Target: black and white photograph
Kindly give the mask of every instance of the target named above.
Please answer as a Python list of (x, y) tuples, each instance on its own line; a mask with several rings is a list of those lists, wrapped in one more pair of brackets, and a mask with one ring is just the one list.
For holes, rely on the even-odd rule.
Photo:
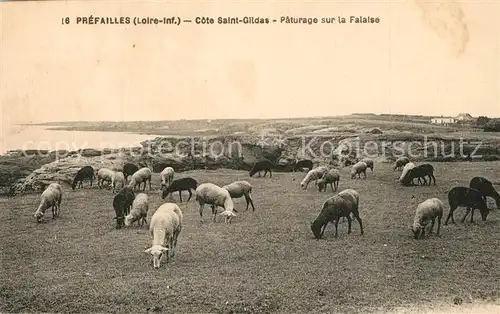
[(184, 313), (189, 314), (312, 313), (500, 313), (500, 2), (447, 0), (371, 1), (183, 1), (0, 1), (0, 85), (1, 107), (0, 159), (0, 236), (1, 240), (0, 313)]

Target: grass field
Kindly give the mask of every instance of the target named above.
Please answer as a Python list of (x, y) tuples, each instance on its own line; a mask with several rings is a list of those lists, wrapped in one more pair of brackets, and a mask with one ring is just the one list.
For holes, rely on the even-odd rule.
[[(246, 172), (223, 170), (179, 173), (176, 177), (192, 176), (200, 182), (211, 182), (221, 185), (240, 179), (248, 180), (254, 187), (253, 196), (256, 212), (245, 212), (244, 198), (234, 201), (239, 214), (230, 225), (212, 221), (209, 206), (205, 207), (203, 224), (199, 222), (198, 207), (194, 200), (180, 204), (185, 220), (174, 260), (158, 270), (152, 270), (149, 257), (142, 251), (152, 243), (147, 228), (133, 227), (115, 230), (111, 190), (85, 189), (74, 191), (66, 187), (59, 219), (53, 220), (49, 209), (43, 224), (36, 224), (32, 216), (39, 202), (38, 194), (0, 199), (1, 209), (2, 266), (0, 296), (1, 312), (94, 312), (245, 313), (358, 313), (394, 310), (401, 307), (430, 309), (445, 305), (453, 306), (453, 298), (461, 297), (465, 304), (453, 307), (455, 311), (480, 302), (499, 303), (500, 291), (500, 221), (498, 211), (491, 212), (485, 223), (476, 212), (476, 224), (460, 223), (464, 210), (456, 210), (456, 225), (442, 226), (440, 238), (434, 234), (424, 240), (413, 240), (410, 229), (417, 203), (431, 197), (438, 197), (447, 203), (446, 193), (453, 186), (466, 185), (473, 176), (482, 175), (498, 183), (500, 174), (500, 162), (435, 163), (437, 185), (429, 187), (403, 187), (395, 184), (400, 172), (393, 172), (390, 164), (376, 164), (374, 175), (368, 170), (368, 179), (350, 180), (346, 169), (342, 169), (339, 189), (353, 188), (360, 192), (360, 212), (366, 233), (361, 237), (358, 222), (353, 222), (353, 234), (347, 235), (347, 222), (339, 224), (339, 239), (333, 238), (334, 226), (328, 225), (324, 240), (313, 240), (309, 226), (318, 214), (324, 200), (333, 195), (331, 191), (319, 193), (312, 183), (306, 192), (298, 188), (304, 173), (277, 173), (271, 178), (249, 178)], [(154, 174), (153, 191), (149, 192), (151, 209), (147, 220), (161, 203), (158, 174)], [(178, 202), (178, 193), (173, 199)]]

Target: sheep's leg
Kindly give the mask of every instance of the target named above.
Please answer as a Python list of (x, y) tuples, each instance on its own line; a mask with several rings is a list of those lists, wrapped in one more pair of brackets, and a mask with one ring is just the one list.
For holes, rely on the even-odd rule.
[(352, 220), (350, 216), (350, 214), (347, 215), (348, 225), (348, 234), (351, 234), (351, 228)]
[(203, 218), (202, 216), (204, 204), (200, 203), (199, 216), (200, 214), (200, 222), (203, 222)]
[[(430, 177), (433, 179), (434, 185), (436, 185), (436, 181), (435, 177), (431, 172)], [(430, 186), (430, 181), (429, 184)]]
[(356, 212), (352, 214), (354, 215), (354, 216), (358, 222), (360, 226), (361, 234), (362, 236), (364, 233), (363, 227), (362, 223), (362, 220), (359, 215), (359, 212)]
[(444, 225), (448, 225), (448, 222), (451, 217), (452, 223), (455, 223), (453, 215), (454, 211), (457, 208), (455, 207), (450, 207), (450, 210), (446, 220), (445, 221)]
[(438, 221), (437, 230), (436, 234), (439, 235), (440, 233), (440, 229), (442, 216), (438, 216), (437, 219)]
[(252, 207), (252, 211), (255, 211), (255, 209), (253, 201), (250, 196), (249, 194), (248, 198), (250, 203)]
[(180, 202), (182, 203), (182, 195), (181, 190), (178, 191), (179, 193)]
[(475, 209), (473, 206), (471, 212), (471, 217), (470, 222), (471, 224), (474, 223), (473, 218)]
[(321, 229), (320, 237), (323, 237), (323, 235), (328, 223), (328, 220), (323, 226), (322, 231)]
[(192, 196), (192, 194), (191, 189), (188, 189), (189, 195), (188, 199), (187, 200), (188, 203), (189, 201)]
[(260, 178), (261, 176), (261, 171), (258, 172), (259, 176)]
[(339, 217), (337, 217), (335, 221), (335, 238), (338, 238), (338, 229)]
[(215, 205), (211, 205), (213, 217), (213, 222), (216, 222), (216, 218), (217, 210)]
[(365, 180), (367, 178), (366, 171), (367, 170), (363, 171), (364, 176)]
[(426, 176), (422, 177), (424, 183), (423, 184), (423, 185), (427, 185), (427, 181), (425, 177)]
[[(330, 183), (330, 185), (333, 193), (335, 191), (333, 185), (336, 183)], [(325, 185), (325, 189), (326, 191), (326, 187)]]
[(149, 190), (151, 191), (152, 190), (151, 185), (151, 178), (148, 180), (149, 184)]
[(435, 222), (435, 218), (432, 218), (431, 222), (430, 231), (429, 229), (429, 234), (433, 234), (432, 233), (434, 226)]
[(421, 239), (423, 239), (425, 235), (425, 227), (423, 227), (421, 231), (420, 238)]
[(470, 207), (467, 207), (466, 212), (461, 221), (463, 223), (464, 223), (466, 218), (470, 212), (471, 211)]

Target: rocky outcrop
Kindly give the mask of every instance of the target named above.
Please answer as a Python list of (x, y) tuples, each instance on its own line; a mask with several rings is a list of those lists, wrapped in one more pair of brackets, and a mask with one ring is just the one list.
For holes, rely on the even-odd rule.
[[(70, 185), (77, 171), (88, 164), (97, 170), (103, 166), (121, 172), (125, 163), (132, 162), (139, 166), (148, 166), (154, 172), (159, 173), (167, 166), (173, 167), (176, 172), (198, 169), (210, 169), (225, 168), (239, 170), (249, 170), (255, 161), (265, 158), (275, 164), (275, 171), (291, 171), (293, 162), (302, 159), (311, 159), (316, 165), (323, 164), (342, 166), (365, 156), (373, 158), (375, 162), (392, 162), (398, 157), (393, 153), (397, 150), (397, 154), (412, 152), (414, 161), (456, 161), (464, 158), (456, 158), (451, 160), (438, 151), (438, 157), (423, 157), (425, 146), (411, 147), (410, 142), (404, 139), (405, 134), (400, 133), (394, 134), (386, 133), (382, 135), (375, 131), (355, 135), (346, 132), (335, 135), (285, 136), (278, 134), (258, 137), (252, 136), (237, 136), (192, 138), (174, 137), (167, 138), (161, 137), (141, 143), (142, 147), (127, 149), (100, 150), (89, 149), (73, 152), (49, 152), (47, 157), (31, 168), (24, 168), (23, 179), (14, 182), (10, 174), (19, 165), (27, 164), (31, 160), (40, 160), (39, 156), (24, 157), (15, 157), (11, 155), (9, 160), (18, 160), (17, 164), (6, 164), (0, 168), (0, 173), (9, 184), (9, 194), (19, 194), (32, 191), (39, 191), (52, 182), (58, 182), (65, 185)], [(491, 144), (484, 143), (478, 152), (490, 155), (499, 155), (499, 148)], [(444, 140), (444, 152), (448, 151), (450, 140)], [(470, 143), (470, 147), (466, 146), (465, 154), (475, 145)], [(365, 145), (369, 141), (379, 145)], [(394, 146), (396, 142), (400, 143), (396, 149)]]

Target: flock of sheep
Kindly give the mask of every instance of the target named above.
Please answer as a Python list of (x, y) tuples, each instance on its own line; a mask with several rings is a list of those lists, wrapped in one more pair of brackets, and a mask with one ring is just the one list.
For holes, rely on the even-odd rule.
[[(104, 168), (97, 170), (97, 186), (102, 189), (105, 181), (109, 183), (113, 191), (119, 186), (119, 192), (114, 196), (112, 204), (115, 211), (116, 228), (119, 229), (137, 222), (141, 226), (148, 223), (146, 219), (149, 208), (148, 194), (142, 193), (134, 193), (138, 190), (146, 191), (147, 182), (151, 191), (151, 170), (147, 167), (140, 168), (128, 162), (120, 172)], [(251, 197), (252, 185), (246, 181), (237, 181), (221, 187), (212, 183), (199, 184), (194, 178), (186, 177), (174, 180), (175, 170), (171, 167), (167, 167), (160, 173), (161, 181), (162, 199), (175, 192), (179, 193), (180, 202), (182, 202), (182, 191), (189, 192), (188, 202), (194, 191), (196, 200), (199, 204), (199, 214), (202, 222), (204, 205), (210, 205), (212, 212), (212, 218), (215, 223), (218, 206), (225, 210), (220, 214), (228, 224), (237, 213), (233, 203), (234, 198), (245, 197), (247, 211), (250, 205), (255, 210)], [(167, 201), (153, 213), (149, 225), (149, 231), (152, 238), (152, 245), (144, 252), (152, 255), (154, 269), (159, 268), (163, 255), (168, 259), (174, 256), (178, 237), (182, 229), (183, 215), (178, 205)], [(359, 214), (359, 193), (352, 189), (346, 189), (326, 199), (318, 216), (310, 225), (314, 238), (321, 239), (329, 221), (335, 224), (335, 237), (338, 236), (338, 225), (340, 218), (347, 219), (349, 234), (353, 218), (358, 221), (361, 233), (364, 234), (362, 220)], [(473, 223), (474, 210), (479, 209), (483, 222), (491, 210), (487, 206), (486, 197), (491, 197), (495, 200), (497, 209), (500, 204), (500, 196), (490, 181), (482, 177), (473, 177), (468, 187), (460, 186), (452, 188), (448, 193), (448, 198), (450, 209), (445, 226), (449, 219), (454, 223), (453, 212), (460, 206), (467, 207), (466, 213), (462, 220), (463, 223), (470, 212)], [(307, 173), (299, 186), (305, 190), (312, 181), (322, 193), (330, 186), (333, 192), (337, 191), (340, 179), (339, 170), (328, 166), (319, 166), (314, 169), (312, 160), (303, 160), (295, 162), (293, 171), (308, 169)], [(437, 198), (430, 198), (418, 204), (411, 229), (416, 239), (424, 237), (426, 225), (431, 224), (429, 231), (431, 234), (437, 219), (437, 234), (439, 234), (444, 210), (444, 203)], [(416, 178), (420, 184), (436, 183), (433, 166), (427, 163), (417, 166), (406, 157), (402, 157), (396, 160), (393, 170), (403, 170), (398, 180), (402, 185), (413, 185)], [(63, 191), (59, 183), (52, 183), (42, 192), (40, 205), (33, 216), (40, 222), (47, 208), (52, 208), (52, 218), (58, 217)], [(374, 172), (374, 162), (367, 157), (352, 165), (350, 173), (351, 179), (366, 177), (367, 168)], [(95, 176), (94, 169), (88, 165), (78, 171), (72, 183), (72, 189), (83, 186), (83, 181), (88, 180), (91, 187)], [(257, 173), (261, 176), (262, 171), (272, 177), (273, 164), (267, 160), (260, 160), (255, 163), (249, 173), (250, 178)]]

